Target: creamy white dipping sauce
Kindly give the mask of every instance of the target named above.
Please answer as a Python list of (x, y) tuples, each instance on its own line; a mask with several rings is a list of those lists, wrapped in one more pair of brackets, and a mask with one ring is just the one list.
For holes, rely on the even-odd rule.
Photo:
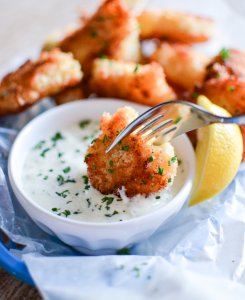
[(41, 141), (32, 148), (26, 158), (22, 173), (22, 178), (23, 187), (28, 196), (39, 205), (45, 209), (59, 216), (80, 221), (99, 222), (106, 222), (123, 221), (147, 214), (164, 206), (170, 201), (179, 190), (184, 180), (184, 162), (179, 165), (177, 174), (172, 185), (166, 189), (147, 197), (138, 195), (130, 199), (126, 197), (122, 190), (121, 198), (114, 195), (104, 195), (92, 187), (87, 176), (87, 167), (84, 161), (86, 151), (91, 142), (99, 133), (99, 123), (91, 120), (83, 120), (79, 123), (67, 128), (63, 128), (59, 131)]

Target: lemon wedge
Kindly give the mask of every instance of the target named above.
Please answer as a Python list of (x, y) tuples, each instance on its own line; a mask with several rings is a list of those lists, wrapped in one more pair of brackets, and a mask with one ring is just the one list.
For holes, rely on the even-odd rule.
[[(243, 143), (241, 132), (239, 126), (231, 124), (213, 124), (206, 127), (198, 129), (197, 134), (196, 161), (196, 170), (194, 184), (191, 198), (189, 204), (191, 206), (207, 200), (216, 195), (225, 189), (236, 175), (238, 169), (242, 159)], [(222, 116), (230, 116), (230, 114), (224, 109), (212, 103), (209, 99), (204, 96), (199, 96), (197, 100), (198, 105), (199, 105), (210, 112)]]

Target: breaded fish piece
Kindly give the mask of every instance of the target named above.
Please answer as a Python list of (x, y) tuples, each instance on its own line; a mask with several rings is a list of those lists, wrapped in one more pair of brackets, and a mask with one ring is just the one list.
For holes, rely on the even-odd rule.
[(86, 98), (85, 92), (83, 89), (82, 85), (79, 83), (78, 85), (71, 87), (68, 88), (55, 95), (54, 98), (57, 105), (59, 105), (77, 100), (83, 99)]
[(218, 79), (219, 78), (228, 78), (230, 77), (244, 79), (245, 81), (245, 52), (240, 50), (223, 48), (211, 61), (208, 65), (206, 69), (206, 73), (205, 80), (211, 79), (214, 78)]
[(95, 92), (98, 96), (107, 97), (112, 97), (124, 99), (143, 104), (153, 106), (167, 100), (171, 100), (176, 97), (174, 92), (170, 86), (166, 82), (164, 73), (162, 68), (158, 63), (154, 62), (145, 65), (141, 65), (133, 63), (129, 63), (106, 59), (96, 59), (93, 64), (91, 75), (90, 84), (89, 84), (91, 92)]
[(208, 40), (213, 36), (214, 32), (214, 22), (210, 18), (202, 17), (182, 12), (159, 10), (145, 10), (138, 18), (141, 30), (140, 35), (142, 39), (158, 38), (163, 39), (167, 39), (171, 41), (186, 43), (195, 43), (204, 42)]
[(20, 68), (4, 77), (0, 85), (0, 115), (5, 115), (19, 112), (23, 110), (44, 97), (56, 94), (67, 87), (75, 85), (81, 81), (83, 75), (81, 69), (81, 67), (78, 61), (74, 60), (72, 54), (68, 53), (62, 53), (59, 49), (55, 49), (50, 52), (43, 52), (37, 60), (33, 61), (29, 60), (20, 67)]
[(62, 50), (66, 52), (72, 52), (82, 65), (86, 64), (86, 68), (94, 58), (104, 55), (114, 59), (138, 62), (140, 58), (140, 48), (138, 24), (136, 19), (127, 7), (122, 0), (106, 0), (101, 6), (95, 14), (88, 20), (86, 24), (64, 39), (59, 45)]
[(205, 82), (201, 89), (200, 93), (208, 97), (211, 101), (227, 110), (233, 115), (245, 113), (245, 79), (244, 81), (233, 78), (220, 78), (218, 79), (210, 79)]
[(92, 185), (103, 194), (108, 194), (113, 193), (118, 195), (118, 189), (125, 188), (126, 196), (132, 197), (138, 194), (149, 195), (167, 187), (173, 180), (176, 174), (177, 166), (177, 159), (174, 153), (174, 149), (170, 143), (166, 143), (161, 146), (155, 146), (150, 142), (146, 142), (145, 138), (132, 133), (113, 149), (108, 153), (104, 152), (121, 130), (122, 130), (139, 115), (131, 107), (124, 107), (117, 110), (115, 114), (111, 116), (110, 114), (106, 113), (101, 117), (101, 127), (102, 133), (92, 144), (88, 149), (85, 159), (88, 167), (88, 176)]
[(150, 58), (151, 61), (155, 61), (161, 64), (163, 68), (166, 75), (167, 80), (171, 83), (177, 86), (186, 90), (192, 91), (195, 85), (200, 85), (203, 81), (205, 75), (206, 69), (205, 69), (209, 59), (207, 56), (199, 52), (187, 45), (174, 43), (174, 44), (163, 42), (155, 51)]

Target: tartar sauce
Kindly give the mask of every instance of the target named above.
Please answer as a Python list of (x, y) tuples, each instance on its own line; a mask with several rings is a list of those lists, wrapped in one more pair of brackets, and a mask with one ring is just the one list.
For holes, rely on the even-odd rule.
[(127, 220), (147, 214), (160, 208), (168, 203), (178, 191), (183, 181), (184, 171), (183, 162), (179, 165), (177, 174), (171, 187), (146, 197), (142, 195), (138, 195), (130, 199), (126, 197), (123, 188), (120, 193), (121, 197), (113, 195), (104, 195), (92, 187), (87, 176), (87, 168), (84, 159), (87, 148), (95, 137), (99, 135), (99, 123), (91, 120), (81, 120), (78, 124), (65, 128), (38, 142), (30, 151), (25, 160), (23, 170), (22, 183), (25, 191), (30, 198), (43, 208), (61, 217), (88, 222), (110, 222)]

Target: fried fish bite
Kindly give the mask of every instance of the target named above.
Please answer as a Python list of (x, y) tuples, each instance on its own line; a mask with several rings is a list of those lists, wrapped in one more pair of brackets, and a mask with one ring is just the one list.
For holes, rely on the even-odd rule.
[(77, 100), (80, 100), (86, 98), (85, 92), (80, 82), (78, 85), (71, 87), (68, 88), (55, 95), (54, 98), (57, 105), (59, 105)]
[(62, 50), (66, 52), (72, 52), (82, 65), (86, 64), (86, 69), (88, 69), (91, 61), (95, 58), (104, 55), (114, 59), (137, 62), (140, 58), (140, 49), (138, 24), (136, 19), (127, 7), (122, 0), (106, 0), (101, 6), (95, 14), (89, 19), (85, 25), (78, 29), (70, 35), (67, 36), (59, 45)]
[(111, 116), (109, 113), (104, 113), (101, 119), (101, 127), (102, 133), (92, 144), (88, 149), (85, 159), (88, 167), (88, 176), (92, 185), (103, 194), (109, 194), (113, 193), (118, 195), (118, 190), (124, 187), (127, 196), (132, 197), (138, 194), (149, 195), (167, 187), (173, 180), (176, 174), (177, 166), (177, 159), (175, 155), (173, 146), (169, 143), (162, 144), (161, 146), (157, 146), (143, 137), (132, 133), (113, 149), (108, 153), (104, 152), (121, 130), (123, 130), (129, 123), (135, 119), (138, 115), (131, 107), (124, 107), (117, 110), (115, 114)]
[(180, 44), (176, 43), (172, 44), (165, 42), (160, 45), (152, 55), (150, 60), (160, 63), (163, 68), (166, 75), (167, 80), (175, 86), (182, 88), (191, 92), (196, 85), (200, 85), (203, 81), (206, 69), (205, 69), (208, 62), (208, 57), (185, 44)]
[(223, 48), (211, 61), (207, 66), (206, 71), (205, 80), (208, 80), (214, 78), (219, 79), (224, 78), (228, 78), (230, 77), (244, 79), (245, 81), (245, 52), (240, 50)]
[(214, 23), (211, 19), (194, 15), (188, 13), (172, 11), (150, 10), (145, 10), (138, 18), (141, 30), (140, 35), (142, 39), (156, 38), (165, 39), (172, 41), (184, 43), (195, 43), (204, 42), (208, 40), (213, 36), (214, 32)]
[(143, 104), (153, 106), (162, 102), (173, 99), (176, 97), (174, 92), (170, 86), (166, 82), (164, 73), (162, 68), (158, 63), (154, 62), (144, 65), (129, 63), (106, 59), (96, 59), (93, 64), (89, 86), (91, 91), (102, 97), (112, 97), (124, 99)]
[(19, 112), (23, 110), (44, 97), (56, 94), (67, 87), (75, 85), (82, 79), (82, 73), (80, 65), (75, 59), (74, 61), (72, 54), (68, 53), (62, 53), (59, 49), (55, 49), (50, 52), (43, 52), (37, 60), (33, 61), (29, 60), (20, 67), (20, 68), (4, 77), (0, 85), (0, 115), (5, 115)]

